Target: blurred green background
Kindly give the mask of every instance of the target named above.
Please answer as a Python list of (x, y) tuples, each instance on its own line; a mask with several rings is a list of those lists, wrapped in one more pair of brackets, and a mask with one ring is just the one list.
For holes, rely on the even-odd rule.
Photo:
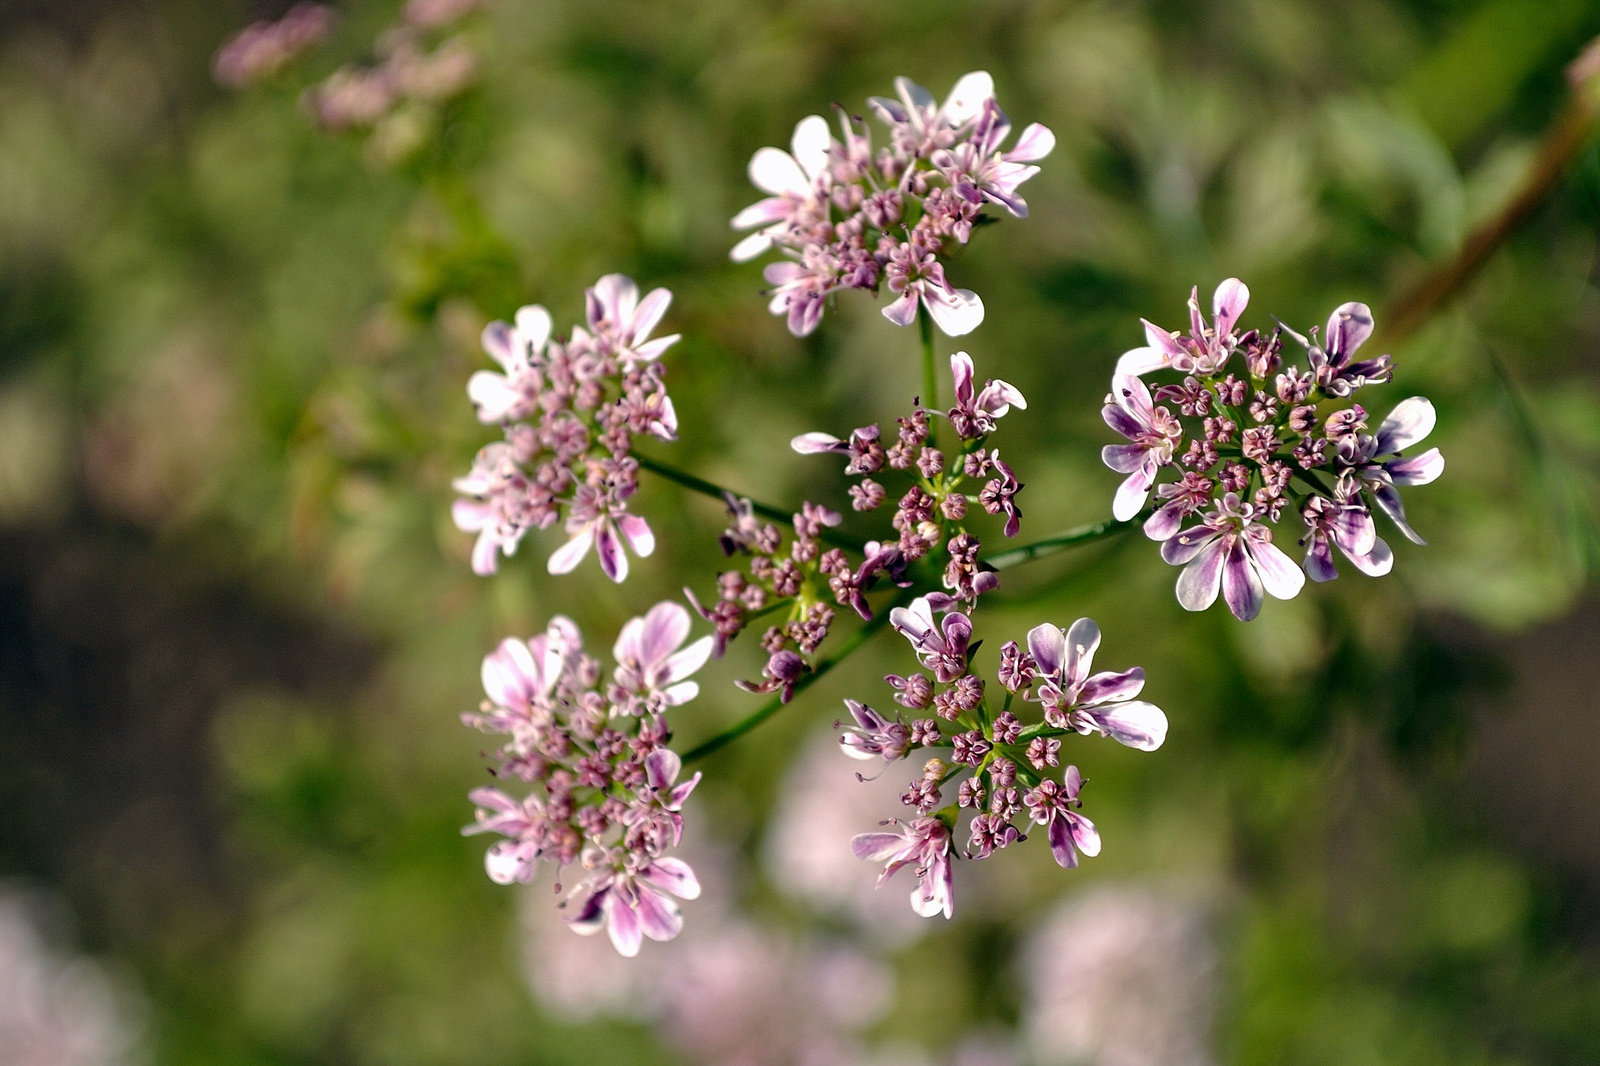
[[(612, 270), (677, 294), (666, 324), (686, 337), (666, 360), (683, 439), (655, 456), (771, 500), (845, 502), (833, 465), (790, 455), (792, 433), (890, 421), (919, 387), (915, 336), (851, 293), (801, 342), (765, 311), (758, 268), (726, 261), (749, 155), (836, 100), (855, 110), (903, 73), (943, 94), (964, 71), (987, 68), (1013, 121), (1048, 123), (1060, 145), (1025, 191), (1033, 216), (982, 229), (950, 274), (983, 296), (989, 317), (961, 346), (1031, 401), (1005, 420), (1003, 448), (1024, 482), (1025, 540), (1105, 516), (1117, 476), (1100, 466), (1100, 403), (1116, 355), (1140, 342), (1139, 316), (1178, 326), (1189, 289), (1238, 274), (1254, 293), (1245, 325), (1313, 324), (1346, 299), (1383, 308), (1509, 202), (1568, 95), (1562, 69), (1600, 29), (1600, 4), (1575, 0), (1151, 0), (1141, 3), (918, 0), (496, 0), (463, 25), (480, 63), (471, 91), (365, 134), (320, 132), (295, 103), (301, 87), (370, 51), (398, 0), (347, 2), (332, 41), (269, 85), (235, 93), (212, 83), (211, 54), (236, 29), (287, 7), (230, 0), (12, 0), (0, 13), (0, 890), (29, 904), (61, 966), (97, 966), (123, 1034), (98, 1055), (14, 1061), (272, 1064), (640, 1063), (1575, 1064), (1600, 1062), (1600, 608), (1592, 593), (1600, 422), (1600, 149), (1587, 144), (1551, 194), (1452, 302), (1400, 345), (1387, 402), (1424, 392), (1438, 405), (1446, 476), (1406, 498), (1428, 548), (1399, 544), (1394, 575), (1312, 588), (1249, 625), (1178, 609), (1171, 570), (1139, 536), (1033, 563), (985, 607), (992, 640), (1091, 614), (1105, 630), (1104, 666), (1145, 665), (1172, 736), (1153, 756), (1086, 741), (1075, 751), (1105, 854), (1069, 873), (1034, 845), (960, 872), (958, 920), (903, 929), (850, 902), (872, 871), (842, 865), (843, 890), (798, 891), (781, 842), (818, 811), (800, 772), (849, 693), (886, 703), (879, 675), (908, 665), (900, 642), (882, 638), (750, 738), (709, 761), (689, 830), (721, 889), (685, 912), (710, 938), (738, 928), (785, 960), (774, 998), (801, 1014), (803, 960), (847, 944), (877, 1006), (822, 1037), (735, 1003), (736, 963), (662, 955), (633, 976), (541, 933), (549, 875), (523, 894), (486, 881), (480, 840), (460, 838), (485, 741), (456, 719), (479, 701), (478, 660), (496, 641), (567, 612), (601, 648), (623, 619), (715, 573), (719, 508), (655, 480), (639, 496), (662, 544), (625, 585), (542, 572), (559, 532), (534, 536), (495, 579), (472, 577), (448, 485), (487, 439), (464, 395), (483, 322), (540, 301), (565, 329), (582, 315), (582, 288)], [(713, 666), (675, 728), (691, 745), (754, 705), (728, 681), (760, 670), (753, 638)], [(1058, 962), (1123, 920), (1100, 969)], [(598, 989), (548, 991), (557, 964), (590, 969)], [(895, 812), (880, 791), (855, 828)], [(1082, 1016), (1084, 1033), (1050, 1036), (1051, 1020)]]

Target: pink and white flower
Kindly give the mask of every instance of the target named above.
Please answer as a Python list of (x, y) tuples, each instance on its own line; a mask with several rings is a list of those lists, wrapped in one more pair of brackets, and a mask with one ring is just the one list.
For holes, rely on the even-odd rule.
[(1101, 840), (1093, 823), (1073, 808), (1082, 806), (1079, 795), (1084, 781), (1076, 766), (1068, 766), (1064, 774), (1063, 784), (1058, 786), (1054, 780), (1046, 779), (1025, 794), (1024, 803), (1032, 820), (1037, 824), (1046, 826), (1053, 857), (1062, 868), (1072, 869), (1079, 865), (1078, 853), (1094, 858), (1101, 851)]
[(703, 667), (710, 658), (714, 647), (714, 637), (707, 635), (682, 648), (691, 631), (691, 618), (686, 608), (674, 601), (662, 601), (641, 617), (635, 617), (623, 625), (613, 649), (615, 662), (613, 700), (617, 707), (634, 716), (664, 712), (669, 707), (681, 705), (695, 698), (699, 691), (698, 683), (687, 679)]
[(1163, 744), (1169, 727), (1165, 714), (1157, 706), (1134, 698), (1141, 692), (1145, 678), (1143, 668), (1089, 675), (1102, 636), (1093, 620), (1081, 617), (1065, 631), (1048, 622), (1031, 629), (1026, 639), (1039, 684), (1029, 697), (1044, 704), (1046, 721), (1058, 728), (1069, 728), (1085, 735), (1095, 731), (1139, 750), (1154, 751)]
[(887, 865), (876, 883), (880, 886), (902, 868), (912, 865), (920, 881), (910, 895), (912, 909), (921, 917), (932, 917), (942, 912), (947, 919), (953, 915), (953, 888), (951, 836), (948, 826), (938, 817), (923, 817), (899, 826), (899, 833), (882, 832), (859, 834), (851, 840), (851, 848), (857, 858), (871, 862), (886, 861)]
[(1184, 566), (1176, 587), (1178, 602), (1189, 611), (1202, 611), (1213, 605), (1220, 590), (1231, 612), (1242, 621), (1253, 620), (1261, 609), (1264, 593), (1279, 599), (1292, 599), (1304, 587), (1305, 575), (1284, 552), (1273, 544), (1271, 531), (1256, 519), (1254, 505), (1241, 502), (1237, 494), (1229, 491), (1200, 524), (1176, 534), (1161, 545), (1162, 558), (1170, 564)]
[(629, 572), (629, 563), (623, 548), (624, 543), (640, 558), (648, 557), (656, 547), (653, 533), (644, 517), (626, 512), (620, 503), (607, 503), (599, 493), (585, 493), (589, 486), (580, 486), (572, 504), (565, 528), (570, 537), (569, 541), (550, 556), (546, 565), (550, 574), (564, 574), (573, 571), (593, 546), (605, 575), (618, 584), (625, 580)]
[(1104, 422), (1131, 442), (1124, 445), (1108, 445), (1102, 448), (1102, 460), (1111, 470), (1128, 475), (1118, 489), (1113, 502), (1113, 516), (1120, 521), (1130, 521), (1144, 508), (1160, 468), (1171, 463), (1177, 443), (1183, 435), (1182, 427), (1166, 408), (1155, 406), (1150, 392), (1139, 376), (1119, 371), (1113, 379), (1113, 389), (1102, 411)]
[(1197, 289), (1193, 290), (1189, 302), (1191, 328), (1187, 337), (1166, 331), (1147, 320), (1142, 320), (1147, 340), (1146, 346), (1129, 350), (1120, 357), (1116, 369), (1118, 375), (1141, 375), (1162, 369), (1174, 369), (1184, 373), (1212, 374), (1220, 370), (1234, 351), (1238, 338), (1234, 328), (1248, 303), (1250, 290), (1238, 278), (1229, 278), (1218, 285), (1213, 298), (1213, 323), (1208, 327), (1200, 310)]
[(577, 890), (581, 900), (576, 914), (567, 920), (573, 930), (583, 935), (593, 935), (605, 929), (617, 951), (626, 958), (638, 955), (644, 936), (659, 942), (670, 941), (681, 933), (684, 924), (681, 910), (674, 898), (692, 900), (700, 895), (700, 885), (689, 865), (680, 859), (664, 856), (635, 867), (627, 865), (600, 871)]
[[(660, 322), (671, 303), (672, 294), (664, 288), (654, 289), (640, 300), (637, 283), (622, 274), (610, 274), (600, 278), (596, 285), (586, 290), (586, 319), (596, 345), (601, 352), (615, 358), (624, 370), (631, 370), (635, 365), (654, 362), (682, 337), (678, 333), (650, 340), (650, 334)], [(671, 419), (674, 429), (677, 420)]]
[(955, 405), (949, 410), (949, 417), (958, 434), (965, 439), (974, 439), (994, 431), (997, 420), (1009, 412), (1012, 406), (1022, 409), (1027, 409), (1027, 402), (1020, 390), (1004, 380), (989, 379), (981, 390), (975, 388), (975, 367), (970, 356), (963, 351), (953, 353), (950, 360), (955, 389)]
[(734, 262), (743, 262), (756, 257), (771, 248), (774, 238), (792, 227), (802, 227), (827, 219), (825, 195), (829, 154), (834, 144), (826, 121), (821, 116), (811, 115), (797, 123), (791, 142), (792, 153), (771, 146), (759, 149), (751, 159), (748, 169), (750, 181), (770, 196), (742, 210), (732, 219), (731, 227), (738, 230), (762, 227), (737, 243), (729, 256)]
[(965, 335), (980, 326), (984, 317), (984, 307), (981, 298), (970, 290), (953, 288), (946, 279), (943, 267), (932, 250), (912, 241), (903, 244), (891, 252), (885, 271), (887, 288), (899, 297), (883, 308), (883, 316), (897, 325), (909, 326), (916, 318), (919, 301), (942, 331), (950, 337)]
[(482, 348), (504, 369), (502, 374), (478, 370), (468, 381), (468, 396), (477, 408), (479, 421), (488, 424), (524, 419), (535, 411), (544, 385), (540, 370), (543, 354), (552, 332), (552, 319), (543, 306), (529, 305), (518, 309), (513, 326), (499, 320), (489, 323), (482, 332)]

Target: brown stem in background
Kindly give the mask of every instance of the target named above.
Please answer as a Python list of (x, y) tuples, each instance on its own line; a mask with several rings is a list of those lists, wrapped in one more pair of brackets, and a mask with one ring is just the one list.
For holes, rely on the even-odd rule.
[(1582, 68), (1593, 64), (1594, 44), (1568, 69), (1574, 92), (1566, 107), (1546, 135), (1536, 161), (1520, 190), (1496, 216), (1470, 232), (1454, 258), (1436, 268), (1394, 301), (1382, 319), (1380, 343), (1390, 346), (1404, 339), (1462, 290), (1494, 253), (1555, 191), (1570, 164), (1583, 148), (1595, 124), (1596, 112), (1592, 72)]

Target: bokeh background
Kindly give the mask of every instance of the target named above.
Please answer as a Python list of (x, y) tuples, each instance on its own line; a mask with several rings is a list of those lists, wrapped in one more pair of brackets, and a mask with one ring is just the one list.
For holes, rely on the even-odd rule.
[[(893, 784), (857, 785), (827, 739), (843, 693), (887, 699), (878, 676), (907, 664), (902, 643), (883, 637), (752, 736), (710, 760), (690, 818), (691, 857), (709, 885), (682, 939), (625, 963), (557, 925), (548, 873), (526, 892), (487, 882), (480, 838), (462, 839), (484, 740), (457, 722), (480, 698), (478, 660), (496, 641), (567, 612), (597, 641), (655, 600), (712, 583), (719, 508), (657, 481), (640, 498), (663, 543), (625, 585), (542, 572), (555, 530), (486, 581), (468, 572), (469, 539), (449, 524), (449, 480), (487, 439), (464, 396), (482, 322), (540, 301), (565, 325), (580, 319), (582, 287), (613, 270), (674, 290), (668, 380), (684, 429), (659, 458), (772, 500), (844, 502), (832, 467), (787, 453), (791, 433), (890, 420), (918, 388), (916, 339), (852, 294), (803, 342), (766, 313), (757, 268), (726, 261), (750, 154), (835, 100), (855, 109), (904, 73), (942, 94), (965, 70), (988, 69), (1012, 118), (1050, 124), (1060, 144), (1026, 191), (1033, 217), (983, 229), (951, 274), (984, 297), (989, 317), (963, 346), (1031, 399), (1003, 427), (1032, 538), (1105, 516), (1117, 477), (1099, 465), (1100, 403), (1116, 355), (1140, 342), (1139, 315), (1179, 325), (1190, 286), (1241, 275), (1254, 292), (1247, 325), (1314, 324), (1351, 298), (1384, 310), (1512, 199), (1570, 95), (1562, 70), (1600, 30), (1600, 6), (1588, 0), (915, 0), (494, 0), (460, 26), (476, 63), (466, 92), (404, 107), (371, 131), (325, 132), (296, 104), (300, 91), (344, 62), (367, 62), (399, 0), (351, 0), (329, 42), (265, 85), (231, 92), (212, 80), (211, 55), (238, 28), (289, 6), (236, 0), (14, 0), (0, 5), (0, 1060), (8, 1064), (889, 1064), (1146, 1066), (1595, 1063), (1600, 1057), (1600, 610), (1592, 590), (1600, 429), (1600, 150), (1588, 144), (1473, 280), (1398, 345), (1393, 400), (1421, 391), (1437, 403), (1447, 474), (1406, 501), (1429, 547), (1400, 544), (1393, 576), (1313, 588), (1246, 625), (1177, 608), (1169, 569), (1137, 535), (1035, 563), (996, 594), (986, 632), (1017, 637), (1040, 620), (1099, 619), (1107, 667), (1144, 664), (1173, 731), (1158, 754), (1079, 746), (1105, 853), (1070, 873), (1034, 846), (958, 871), (958, 919), (923, 923), (842, 850), (847, 837), (894, 811)], [(710, 670), (676, 732), (692, 745), (754, 705), (728, 681), (760, 669), (750, 637)]]

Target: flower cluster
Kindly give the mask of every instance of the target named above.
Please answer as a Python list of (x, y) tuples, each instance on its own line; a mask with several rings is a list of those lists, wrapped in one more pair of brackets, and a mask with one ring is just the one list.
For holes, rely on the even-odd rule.
[(409, 103), (423, 107), (436, 105), (459, 95), (472, 84), (477, 72), (477, 54), (462, 34), (440, 37), (460, 20), (482, 6), (482, 0), (412, 0), (405, 7), (398, 23), (385, 29), (376, 40), (377, 64), (370, 66), (345, 64), (303, 95), (302, 105), (322, 127), (335, 130), (374, 127)]
[(303, 2), (297, 4), (277, 21), (259, 21), (243, 29), (223, 44), (214, 57), (212, 71), (217, 82), (225, 87), (237, 89), (267, 81), (281, 72), (304, 53), (325, 41), (332, 27), (335, 15), (333, 9), (323, 4)]
[(998, 204), (1017, 217), (1026, 217), (1028, 206), (1016, 190), (1040, 170), (1034, 164), (1054, 148), (1054, 135), (1041, 124), (1027, 126), (1012, 149), (1002, 149), (1012, 126), (994, 99), (993, 82), (987, 72), (973, 72), (961, 78), (942, 105), (924, 88), (903, 77), (895, 80), (899, 99), (871, 98), (868, 106), (889, 128), (888, 144), (874, 151), (865, 121), (840, 112), (840, 140), (835, 140), (824, 118), (812, 115), (796, 125), (790, 153), (771, 147), (759, 149), (748, 166), (752, 182), (769, 196), (738, 213), (731, 222), (735, 230), (755, 229), (730, 254), (742, 262), (777, 247), (787, 258), (768, 265), (763, 274), (773, 288), (770, 311), (786, 317), (790, 332), (802, 337), (815, 329), (822, 316), (824, 299), (840, 289), (887, 290), (894, 298), (882, 311), (889, 320), (904, 327), (916, 319), (919, 303), (947, 335), (962, 335), (982, 324), (983, 301), (972, 291), (954, 288), (946, 278), (944, 260), (968, 241), (985, 205)]
[(569, 573), (593, 547), (604, 571), (613, 581), (624, 581), (629, 569), (624, 543), (640, 558), (653, 552), (654, 537), (645, 519), (627, 512), (627, 502), (637, 489), (638, 462), (629, 455), (635, 435), (646, 434), (668, 442), (677, 439), (677, 418), (664, 385), (660, 358), (679, 336), (649, 338), (672, 301), (667, 289), (655, 289), (641, 300), (635, 282), (620, 275), (607, 275), (587, 292), (586, 328), (576, 326), (565, 343), (551, 339), (551, 316), (540, 306), (523, 307), (513, 325), (494, 321), (483, 331), (483, 346), (504, 372), (477, 371), (467, 385), (481, 422), (501, 425), (505, 438), (480, 450), (469, 474), (453, 483), (466, 498), (456, 501), (453, 513), (458, 528), (479, 534), (471, 559), (476, 574), (494, 573), (499, 554), (512, 555), (528, 529), (548, 527), (564, 515), (569, 541), (547, 561), (550, 573)]
[(779, 692), (783, 703), (789, 702), (801, 677), (811, 669), (808, 659), (824, 641), (835, 619), (835, 609), (825, 601), (826, 590), (836, 575), (850, 569), (840, 548), (822, 549), (825, 536), (843, 520), (838, 513), (806, 501), (790, 521), (793, 536), (786, 541), (781, 527), (756, 516), (751, 501), (728, 495), (729, 524), (718, 541), (727, 556), (748, 557), (747, 568), (718, 574), (718, 599), (706, 608), (689, 588), (684, 592), (697, 611), (716, 628), (714, 656), (721, 657), (727, 643), (758, 617), (787, 608), (787, 620), (767, 627), (761, 642), (769, 657), (760, 682), (740, 681), (736, 684), (750, 692)]
[[(859, 595), (869, 579), (884, 571), (898, 578), (908, 564), (920, 560), (941, 544), (946, 546), (950, 559), (943, 584), (960, 599), (970, 601), (993, 586), (993, 574), (982, 571), (977, 564), (978, 540), (965, 530), (964, 522), (972, 506), (1006, 518), (1005, 535), (1011, 538), (1020, 530), (1021, 512), (1015, 498), (1023, 487), (997, 450), (983, 447), (998, 422), (1013, 406), (1026, 410), (1026, 400), (1016, 387), (1002, 380), (988, 380), (980, 390), (975, 384), (975, 367), (966, 352), (956, 352), (950, 358), (956, 403), (946, 411), (931, 411), (918, 405), (910, 416), (897, 419), (897, 440), (885, 449), (877, 424), (856, 428), (846, 440), (818, 431), (792, 438), (791, 449), (801, 454), (837, 453), (849, 457), (845, 473), (860, 479), (848, 489), (854, 511), (875, 511), (888, 500), (888, 490), (871, 475), (897, 472), (912, 483), (898, 499), (891, 524), (898, 534), (897, 540), (868, 544), (866, 561), (853, 578), (841, 574), (833, 586), (841, 604), (848, 603), (870, 618)], [(953, 461), (933, 442), (933, 416), (945, 417), (959, 438), (961, 450)]]
[[(897, 703), (913, 712), (933, 712), (906, 722), (898, 712), (891, 718), (851, 699), (845, 702), (854, 722), (841, 736), (842, 751), (853, 758), (893, 763), (920, 749), (949, 749), (949, 758), (931, 757), (900, 799), (916, 813), (909, 821), (889, 820), (895, 831), (866, 833), (855, 837), (852, 849), (860, 859), (887, 862), (879, 884), (904, 867), (914, 866), (920, 879), (910, 898), (919, 916), (952, 915), (955, 838), (962, 813), (968, 810), (966, 858), (979, 860), (1023, 839), (1027, 824), (1044, 826), (1056, 863), (1069, 869), (1100, 852), (1100, 838), (1092, 822), (1079, 812), (1084, 779), (1074, 764), (1060, 770), (1062, 737), (1096, 732), (1139, 750), (1154, 751), (1164, 742), (1168, 722), (1159, 707), (1137, 699), (1145, 682), (1143, 669), (1090, 674), (1101, 634), (1093, 621), (1081, 618), (1065, 631), (1046, 622), (1028, 633), (1026, 650), (1013, 641), (1002, 647), (996, 677), (1002, 697), (972, 667), (977, 647), (970, 615), (958, 610), (950, 598), (929, 596), (891, 612), (891, 625), (909, 641), (924, 671), (887, 677)], [(1039, 704), (1038, 721), (1024, 722), (1029, 703)], [(950, 785), (955, 784), (954, 802), (945, 802)]]
[(705, 636), (684, 647), (692, 625), (688, 610), (668, 600), (624, 625), (613, 649), (615, 666), (608, 683), (602, 683), (601, 663), (585, 653), (578, 629), (565, 617), (554, 618), (546, 632), (528, 640), (508, 639), (483, 660), (482, 679), (488, 699), (479, 713), (462, 716), (465, 724), (509, 738), (500, 749), (496, 776), (536, 786), (520, 800), (497, 788), (476, 788), (477, 819), (464, 833), (494, 832), (506, 837), (489, 848), (484, 862), (490, 879), (502, 884), (532, 881), (541, 859), (560, 867), (579, 862), (589, 875), (572, 893), (577, 909), (568, 920), (579, 933), (592, 934), (605, 926), (617, 951), (629, 957), (638, 952), (642, 936), (668, 941), (682, 929), (682, 917), (672, 896), (693, 900), (700, 890), (692, 870), (684, 861), (662, 854), (681, 840), (683, 804), (701, 777), (678, 782), (682, 760), (665, 746), (670, 738), (665, 712), (696, 697), (698, 684), (688, 679), (709, 659), (713, 639)]
[[(1273, 539), (1272, 528), (1291, 510), (1303, 520), (1304, 572), (1319, 582), (1337, 577), (1331, 548), (1336, 547), (1359, 570), (1375, 577), (1389, 572), (1394, 558), (1371, 517), (1374, 504), (1409, 540), (1424, 543), (1407, 522), (1397, 486), (1424, 485), (1439, 477), (1445, 463), (1438, 450), (1412, 451), (1434, 428), (1435, 412), (1429, 400), (1415, 396), (1401, 402), (1370, 432), (1367, 410), (1353, 398), (1362, 388), (1390, 381), (1390, 356), (1355, 357), (1374, 329), (1367, 305), (1347, 302), (1332, 313), (1320, 338), (1314, 327), (1307, 337), (1281, 326), (1269, 334), (1236, 329), (1250, 294), (1242, 282), (1231, 278), (1216, 288), (1212, 323), (1205, 322), (1195, 291), (1190, 300), (1191, 328), (1186, 336), (1144, 322), (1147, 344), (1121, 356), (1103, 414), (1107, 424), (1130, 442), (1103, 449), (1105, 465), (1127, 476), (1114, 498), (1113, 515), (1124, 522), (1142, 514), (1153, 490), (1158, 500), (1142, 526), (1170, 564), (1184, 566), (1177, 583), (1177, 599), (1188, 610), (1205, 610), (1221, 595), (1234, 615), (1246, 621), (1258, 615), (1265, 593), (1284, 600), (1298, 595), (1306, 578)], [(1281, 349), (1285, 333), (1306, 351), (1305, 368), (1286, 365)], [(1157, 371), (1183, 378), (1150, 391), (1141, 377)]]

